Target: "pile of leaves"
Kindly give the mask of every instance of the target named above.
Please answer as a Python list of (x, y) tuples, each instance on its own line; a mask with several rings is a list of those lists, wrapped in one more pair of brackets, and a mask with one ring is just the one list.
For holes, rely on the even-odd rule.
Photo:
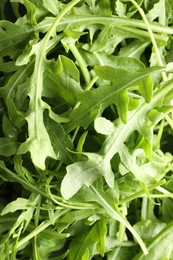
[(1, 0), (0, 12), (0, 135), (0, 255), (2, 260), (19, 259), (45, 260), (50, 259), (85, 260), (93, 259), (122, 260), (130, 259), (143, 260), (173, 259), (173, 159), (172, 155), (173, 125), (173, 36), (173, 0), (167, 0), (32, 0)]

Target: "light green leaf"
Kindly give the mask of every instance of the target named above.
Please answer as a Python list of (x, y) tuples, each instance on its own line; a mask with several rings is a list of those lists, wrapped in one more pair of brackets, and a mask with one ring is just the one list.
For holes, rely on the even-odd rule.
[(152, 98), (153, 92), (154, 82), (153, 84), (152, 78), (153, 77), (149, 76), (140, 81), (139, 87), (139, 91), (142, 96), (144, 97), (146, 102), (150, 102)]
[(56, 155), (56, 158), (61, 161), (67, 164), (71, 163), (73, 162), (74, 154), (69, 151), (71, 150), (72, 152), (73, 148), (73, 144), (70, 138), (65, 132), (60, 124), (54, 121), (47, 117), (45, 123), (47, 131), (50, 137), (51, 142)]
[(119, 116), (123, 123), (127, 123), (127, 115), (128, 109), (129, 99), (128, 94), (126, 89), (118, 92), (117, 93), (115, 97), (115, 102), (117, 107), (118, 113)]
[(148, 247), (149, 253), (148, 255), (140, 254), (133, 258), (133, 260), (152, 260), (165, 259), (169, 259), (172, 257), (173, 247), (173, 224), (171, 221), (153, 240)]
[(153, 152), (152, 157), (152, 161), (147, 161), (144, 151), (141, 149), (135, 149), (131, 155), (130, 153), (125, 145), (124, 144), (119, 152), (121, 159), (121, 160), (128, 170), (133, 173), (138, 180), (142, 182), (146, 185), (153, 184), (151, 183), (157, 182), (161, 179), (162, 179), (165, 173), (165, 169), (169, 162), (166, 157), (164, 158), (160, 156)]
[(32, 24), (30, 25), (35, 26), (37, 23), (36, 16), (36, 12), (37, 8), (36, 7), (32, 2), (28, 0), (24, 0), (23, 3), (25, 6), (27, 10), (27, 12), (26, 17), (27, 15), (28, 21)]
[[(69, 260), (73, 260), (74, 259), (79, 260), (84, 259), (82, 260), (91, 259), (95, 254), (100, 253), (100, 243), (104, 242), (105, 231), (101, 230), (104, 227), (101, 227), (101, 223), (99, 221), (87, 232), (83, 233), (76, 238), (74, 239), (69, 248)], [(95, 249), (95, 247), (99, 249), (98, 253)], [(104, 228), (106, 228), (105, 225)]]
[(70, 199), (73, 196), (81, 189), (84, 184), (88, 187), (100, 176), (104, 176), (107, 183), (110, 187), (114, 187), (114, 175), (111, 168), (110, 163), (104, 160), (104, 159), (101, 155), (92, 153), (92, 154), (87, 153), (83, 153), (89, 157), (87, 161), (76, 162), (68, 166), (67, 167), (67, 172), (61, 184), (61, 192), (62, 196), (66, 199)]
[(31, 28), (27, 25), (20, 25), (20, 26), (10, 22), (9, 21), (1, 20), (0, 23), (0, 56), (10, 54), (13, 56), (13, 51), (15, 54), (17, 44), (24, 42), (33, 32), (33, 29)]
[(119, 0), (117, 0), (116, 3), (116, 9), (117, 15), (121, 17), (125, 16), (126, 10), (126, 5), (124, 4)]
[(94, 127), (97, 132), (102, 134), (105, 135), (110, 135), (115, 129), (115, 127), (113, 123), (109, 120), (105, 118), (101, 117), (97, 117), (94, 122)]
[(18, 210), (23, 210), (27, 209), (28, 203), (28, 199), (21, 198), (17, 198), (16, 200), (11, 202), (2, 210), (1, 215), (6, 215), (4, 214), (12, 213)]
[(54, 0), (43, 0), (43, 6), (50, 12), (56, 16), (58, 14), (62, 8), (62, 6), (63, 6), (61, 2)]
[(131, 86), (133, 86), (141, 80), (147, 76), (158, 71), (158, 72), (164, 70), (163, 68), (154, 67), (152, 68), (147, 68), (140, 71), (130, 72), (122, 69), (105, 66), (96, 66), (95, 69), (96, 73), (100, 78), (112, 81), (114, 85), (103, 85), (98, 88), (91, 91), (86, 91), (78, 95), (77, 100), (81, 103), (78, 107), (71, 112), (70, 117), (70, 122), (65, 125), (64, 127), (67, 132), (71, 131), (78, 126), (82, 126), (86, 128), (96, 117), (100, 116), (103, 111), (107, 106), (117, 102), (116, 101), (115, 98), (118, 91), (122, 90), (127, 89)]
[(45, 126), (43, 122), (43, 112), (41, 107), (38, 107), (36, 113), (34, 111), (30, 113), (31, 114), (26, 117), (26, 119), (28, 123), (28, 128), (29, 136), (26, 142), (22, 143), (19, 148), (17, 152), (19, 154), (23, 154), (29, 151), (31, 155), (31, 158), (34, 164), (34, 165), (43, 170), (45, 169), (45, 161), (47, 157), (57, 158), (56, 157), (56, 155), (53, 149), (53, 147), (51, 143), (50, 138), (46, 130)]
[(146, 15), (147, 19), (150, 21), (154, 21), (156, 18), (161, 17), (162, 17), (164, 10), (164, 5), (165, 5), (164, 1), (160, 0), (152, 6), (154, 7), (150, 9)]

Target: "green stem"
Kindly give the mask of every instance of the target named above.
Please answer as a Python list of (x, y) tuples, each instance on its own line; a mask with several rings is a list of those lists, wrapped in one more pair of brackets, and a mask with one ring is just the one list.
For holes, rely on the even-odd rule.
[[(159, 50), (154, 36), (150, 25), (144, 12), (142, 8), (138, 5), (136, 1), (132, 0), (130, 0), (132, 4), (136, 7), (145, 23), (152, 43), (154, 49), (158, 60), (158, 64), (161, 66), (164, 66)], [(162, 72), (163, 80), (166, 81), (167, 79), (166, 73), (164, 72)]]
[(141, 218), (142, 220), (146, 220), (147, 218), (147, 211), (148, 199), (148, 195), (146, 198), (145, 196), (142, 200), (142, 205), (141, 214)]
[(90, 74), (87, 68), (87, 65), (85, 61), (82, 57), (75, 45), (76, 44), (69, 44), (69, 46), (68, 44), (69, 48), (73, 54), (81, 70), (84, 77), (85, 81), (87, 85), (90, 83), (90, 78), (91, 80)]
[(156, 148), (159, 148), (160, 146), (160, 144), (162, 136), (163, 133), (165, 120), (163, 119), (160, 124), (158, 133), (156, 139), (156, 143), (155, 144)]
[(172, 129), (173, 129), (173, 122), (171, 118), (167, 115), (164, 116), (164, 117)]
[(56, 17), (50, 28), (45, 36), (43, 40), (43, 47), (46, 51), (46, 45), (47, 47), (50, 38), (55, 34), (57, 26), (58, 26), (58, 24), (63, 17), (78, 3), (82, 0), (73, 0), (69, 2)]
[(105, 158), (110, 161), (117, 150), (120, 149), (120, 146), (131, 133), (134, 128), (134, 126), (136, 123), (136, 119), (142, 117), (148, 113), (148, 111), (152, 110), (158, 103), (172, 88), (172, 82), (170, 81), (161, 88), (162, 89), (157, 89), (154, 93), (152, 101), (148, 103), (143, 102), (137, 111), (132, 112), (130, 116), (126, 125), (122, 125), (120, 135), (119, 133), (118, 137), (116, 132), (107, 137), (101, 148), (101, 152), (105, 155)]
[[(127, 32), (129, 27), (132, 27), (141, 29), (146, 30), (146, 25), (143, 21), (135, 19), (129, 18), (124, 18), (116, 16), (109, 17), (105, 16), (85, 16), (80, 16), (76, 15), (74, 18), (74, 16), (69, 18), (63, 19), (63, 21), (60, 21), (59, 24), (62, 28), (63, 25), (65, 27), (69, 25), (69, 24), (74, 25), (84, 25), (97, 24), (110, 25), (114, 24), (114, 26), (118, 28), (127, 27)], [(173, 28), (171, 27), (156, 24), (155, 22), (151, 22), (150, 25), (151, 29), (154, 33), (163, 34), (173, 34)], [(39, 31), (43, 29), (46, 30), (46, 28), (50, 29), (51, 24), (47, 23), (46, 25), (42, 25), (38, 24), (35, 28), (35, 31)], [(165, 40), (165, 37), (161, 36), (163, 41), (164, 38)]]
[[(144, 197), (142, 196), (147, 196), (148, 198), (148, 194), (146, 194), (144, 190), (139, 190), (141, 191), (137, 192), (134, 194), (125, 198), (120, 200), (119, 203), (120, 205), (124, 203), (127, 203), (137, 198)], [(155, 184), (151, 185), (148, 187), (147, 186), (148, 191), (153, 190), (160, 186), (165, 184), (167, 182), (164, 180), (162, 180), (160, 181)]]
[[(118, 237), (117, 237), (119, 242), (123, 242), (124, 241), (125, 231), (126, 228), (123, 223), (120, 222), (119, 230), (118, 233)], [(127, 213), (127, 211), (126, 204), (124, 203), (121, 208), (122, 208), (123, 213), (124, 217)]]
[(136, 231), (119, 211), (114, 209), (104, 197), (99, 193), (95, 187), (91, 185), (91, 189), (93, 190), (97, 197), (98, 201), (99, 204), (102, 205), (102, 206), (110, 217), (118, 221), (128, 229), (132, 234), (140, 246), (144, 254), (147, 255), (148, 253), (148, 251), (143, 241), (139, 235)]
[[(18, 248), (19, 248), (29, 241), (30, 240), (36, 236), (41, 232), (47, 228), (51, 225), (52, 225), (52, 223), (48, 221), (44, 221), (46, 222), (43, 222), (36, 228), (26, 236), (18, 242), (17, 247)], [(57, 213), (57, 214), (55, 218), (56, 220), (60, 217), (62, 216), (66, 213), (67, 213), (68, 210), (64, 210), (62, 211)]]
[(99, 77), (97, 76), (95, 76), (89, 83), (86, 87), (85, 90), (90, 90), (93, 86)]

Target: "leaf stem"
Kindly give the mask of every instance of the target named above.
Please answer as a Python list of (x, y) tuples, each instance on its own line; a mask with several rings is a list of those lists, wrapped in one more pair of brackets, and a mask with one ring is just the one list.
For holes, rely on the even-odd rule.
[[(131, 2), (137, 9), (140, 14), (146, 25), (146, 27), (148, 31), (151, 41), (157, 57), (158, 63), (158, 65), (163, 66), (164, 66), (159, 50), (154, 36), (152, 30), (145, 14), (143, 10), (138, 4), (136, 1), (132, 0), (130, 0)], [(162, 76), (164, 81), (167, 81), (167, 76), (165, 72), (162, 72)]]
[[(50, 221), (45, 221), (43, 222), (31, 232), (26, 236), (18, 242), (17, 247), (18, 248), (19, 248), (29, 241), (31, 239), (36, 236), (52, 224)], [(64, 210), (60, 212), (57, 212), (55, 219), (57, 220), (58, 218), (62, 216), (66, 213), (67, 213), (68, 210)]]
[(169, 82), (162, 87), (163, 88), (157, 89), (154, 93), (153, 98), (150, 103), (144, 103), (146, 102), (141, 103), (141, 105), (138, 109), (138, 111), (133, 111), (130, 115), (128, 119), (128, 123), (124, 125), (120, 124), (120, 126), (121, 130), (119, 135), (118, 136), (116, 132), (107, 137), (101, 148), (101, 151), (105, 156), (107, 160), (111, 160), (114, 155), (118, 150), (116, 149), (121, 149), (120, 144), (124, 142), (127, 137), (131, 134), (132, 130), (134, 130), (134, 126), (136, 123), (137, 118), (141, 118), (145, 115), (158, 104), (158, 103), (172, 88), (172, 83), (170, 80)]
[[(125, 26), (127, 26), (127, 32), (129, 27), (139, 28), (145, 30), (146, 26), (144, 22), (140, 20), (131, 18), (120, 17), (116, 16), (109, 17), (105, 16), (99, 16), (87, 15), (89, 16), (83, 15), (85, 16), (79, 15), (75, 15), (61, 21), (59, 23), (60, 26), (66, 26), (70, 24), (78, 25), (99, 24), (107, 25), (112, 24), (119, 28)], [(150, 25), (151, 29), (154, 33), (163, 34), (173, 34), (173, 28), (167, 26), (159, 25), (151, 21)], [(51, 25), (52, 24), (48, 23), (46, 25), (42, 25), (38, 24), (35, 28), (35, 31), (44, 29), (45, 31), (48, 26), (49, 29)], [(161, 36), (163, 40), (166, 37)]]
[(91, 80), (90, 74), (87, 68), (87, 65), (85, 61), (82, 57), (75, 45), (76, 44), (71, 43), (73, 44), (69, 44), (68, 46), (71, 51), (73, 54), (83, 74), (85, 81), (87, 85), (90, 83), (90, 78)]
[(102, 205), (105, 210), (110, 217), (118, 221), (126, 227), (132, 234), (137, 241), (141, 248), (144, 254), (147, 255), (148, 253), (148, 251), (143, 241), (139, 235), (136, 231), (118, 210), (118, 208), (115, 212), (115, 210), (97, 190), (93, 185), (91, 185), (91, 189), (93, 190), (97, 197), (98, 201), (98, 203)]
[(160, 124), (158, 132), (156, 139), (155, 145), (157, 149), (158, 148), (160, 147), (160, 144), (162, 136), (163, 133), (165, 120), (163, 119)]
[(167, 115), (164, 116), (164, 117), (172, 129), (173, 129), (173, 122), (171, 118)]
[[(148, 196), (145, 192), (144, 190), (141, 190), (137, 192), (136, 193), (125, 198), (120, 200), (119, 202), (120, 206), (121, 204), (129, 202), (137, 198), (143, 197), (145, 194), (148, 198)], [(160, 181), (155, 184), (151, 185), (147, 187), (148, 191), (153, 190), (166, 183), (166, 181), (164, 180), (162, 180)]]

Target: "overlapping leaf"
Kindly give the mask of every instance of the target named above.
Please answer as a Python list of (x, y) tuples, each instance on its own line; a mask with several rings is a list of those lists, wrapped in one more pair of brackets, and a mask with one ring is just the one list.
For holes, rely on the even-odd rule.
[[(84, 185), (88, 186), (92, 184), (99, 176), (104, 176), (106, 181), (110, 187), (114, 187), (114, 179), (113, 174), (111, 168), (110, 161), (117, 152), (122, 159), (123, 163), (127, 165), (127, 170), (134, 171), (138, 176), (138, 168), (135, 160), (135, 164), (132, 163), (134, 159), (132, 155), (133, 160), (132, 161), (131, 156), (123, 157), (127, 152), (126, 148), (123, 145), (133, 131), (137, 130), (149, 141), (151, 141), (151, 132), (146, 129), (146, 118), (149, 111), (155, 107), (172, 88), (172, 84), (170, 83), (160, 90), (156, 92), (154, 97), (150, 103), (143, 102), (140, 106), (137, 111), (132, 111), (129, 116), (127, 123), (125, 125), (118, 119), (114, 127), (113, 123), (111, 128), (114, 128), (114, 131), (111, 130), (111, 134), (106, 139), (102, 146), (99, 154), (90, 153), (86, 153), (88, 161), (77, 162), (67, 167), (67, 173), (62, 181), (61, 190), (63, 197), (67, 199), (73, 196)], [(166, 166), (169, 162), (163, 161), (162, 157), (160, 162), (157, 163), (158, 159), (156, 156), (155, 162), (144, 165), (144, 169), (146, 166), (146, 170), (142, 169), (143, 172), (148, 171), (152, 171), (153, 176), (152, 180), (159, 178), (162, 171), (158, 170), (161, 167)], [(105, 120), (101, 120), (102, 124), (97, 125), (97, 131), (104, 133), (107, 123)], [(155, 174), (153, 171), (153, 166), (157, 172)], [(125, 161), (127, 157), (129, 161)], [(146, 178), (146, 174), (144, 174), (144, 178)], [(144, 179), (139, 179), (144, 182)]]
[(2, 20), (0, 22), (0, 56), (9, 55), (9, 53), (12, 57), (15, 54), (16, 50), (16, 48), (20, 49), (21, 44), (29, 38), (33, 33), (33, 29), (30, 27), (26, 25), (17, 25), (8, 21)]
[[(65, 131), (69, 132), (78, 126), (82, 126), (86, 128), (96, 117), (100, 115), (106, 107), (114, 103), (119, 106), (117, 107), (120, 112), (121, 118), (126, 122), (127, 112), (127, 106), (125, 111), (121, 106), (121, 102), (127, 103), (128, 100), (127, 95), (122, 95), (122, 99), (125, 101), (119, 99), (120, 91), (127, 89), (132, 86), (139, 84), (140, 80), (142, 80), (153, 73), (162, 71), (164, 69), (159, 67), (151, 68), (147, 68), (140, 71), (131, 72), (123, 69), (115, 68), (107, 66), (96, 66), (95, 69), (96, 74), (101, 78), (113, 82), (113, 84), (107, 85), (103, 85), (98, 88), (91, 91), (86, 91), (77, 96), (77, 101), (81, 103), (77, 108), (72, 111), (70, 115), (70, 122), (65, 125)], [(117, 103), (115, 102), (117, 97)]]

